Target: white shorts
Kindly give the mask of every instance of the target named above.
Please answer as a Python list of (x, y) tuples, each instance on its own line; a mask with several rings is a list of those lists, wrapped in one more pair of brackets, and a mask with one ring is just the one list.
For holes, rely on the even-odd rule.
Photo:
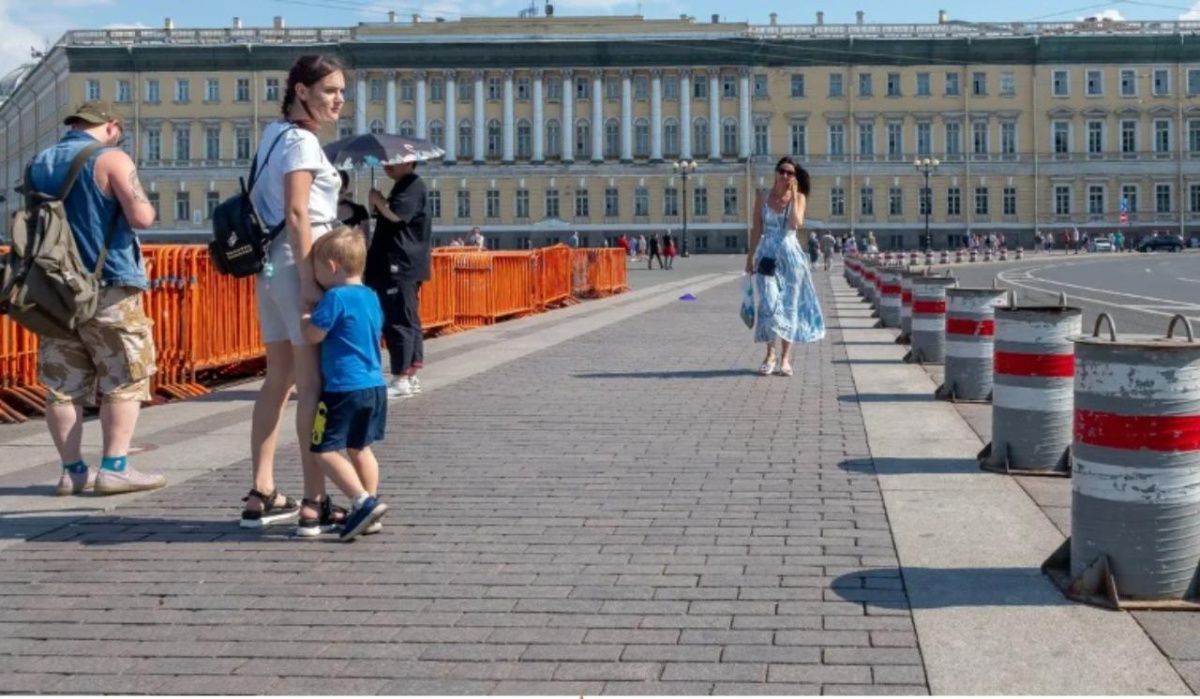
[[(273, 268), (269, 277), (265, 272), (256, 276), (256, 291), (258, 315), (264, 343), (287, 341), (296, 346), (311, 345), (304, 337), (300, 317), (303, 312), (300, 288), (300, 279), (291, 244), (284, 231), (271, 245), (268, 259)], [(313, 241), (332, 230), (332, 224), (312, 224)]]

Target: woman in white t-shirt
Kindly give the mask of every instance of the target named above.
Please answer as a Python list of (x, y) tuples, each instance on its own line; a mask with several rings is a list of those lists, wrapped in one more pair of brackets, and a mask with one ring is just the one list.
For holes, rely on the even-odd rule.
[[(284, 226), (272, 243), (266, 267), (256, 280), (258, 313), (266, 350), (266, 377), (254, 404), (252, 431), (253, 486), (245, 500), (241, 526), (253, 529), (300, 514), (299, 536), (314, 536), (332, 527), (344, 514), (330, 504), (321, 472), (308, 450), (320, 393), (319, 346), (306, 341), (301, 330), (301, 315), (310, 311), (321, 298), (309, 256), (313, 242), (337, 224), (337, 201), (341, 177), (323, 153), (317, 134), (321, 127), (336, 123), (344, 102), (345, 79), (339, 62), (321, 55), (304, 55), (295, 62), (289, 72), (281, 119), (265, 127), (256, 158), (260, 171), (251, 197), (265, 227)], [(304, 473), (304, 499), (301, 504), (278, 493), (274, 479), (274, 459), (280, 421), (294, 383), (298, 394), (296, 425)]]

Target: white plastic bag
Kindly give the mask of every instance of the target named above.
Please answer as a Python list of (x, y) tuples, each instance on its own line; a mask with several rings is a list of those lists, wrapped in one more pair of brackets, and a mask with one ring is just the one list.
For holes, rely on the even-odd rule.
[(740, 316), (744, 324), (751, 329), (754, 327), (755, 319), (755, 307), (753, 285), (753, 275), (747, 274), (742, 276), (741, 281), (741, 293)]

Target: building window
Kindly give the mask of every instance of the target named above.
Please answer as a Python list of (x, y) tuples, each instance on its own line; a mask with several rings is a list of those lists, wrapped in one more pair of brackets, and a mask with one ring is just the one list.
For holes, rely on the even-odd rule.
[(206, 80), (205, 87), (205, 101), (211, 103), (216, 103), (220, 101), (220, 80), (211, 78)]
[(145, 84), (146, 88), (146, 96), (145, 101), (149, 103), (156, 103), (160, 102), (160, 85), (158, 79), (148, 79)]
[(1064, 155), (1070, 153), (1070, 122), (1060, 121), (1053, 122), (1053, 152), (1057, 155)]
[(603, 80), (604, 91), (606, 99), (613, 100), (619, 99), (621, 94), (621, 77), (614, 75), (606, 75)]
[(545, 127), (546, 131), (544, 147), (546, 157), (561, 157), (561, 127), (558, 121), (551, 119), (546, 122)]
[(832, 98), (840, 98), (844, 96), (844, 74), (836, 72), (829, 75), (829, 92), (828, 96)]
[[(457, 102), (461, 103), (470, 103), (474, 101), (474, 96), (473, 81), (464, 79), (456, 83), (458, 96)], [(561, 84), (559, 88), (561, 92)]]
[(634, 216), (640, 218), (649, 217), (649, 198), (648, 189), (644, 187), (636, 187), (634, 194)]
[(190, 127), (186, 126), (177, 126), (174, 130), (174, 145), (175, 147), (174, 160), (184, 162), (190, 160)]
[(664, 154), (668, 157), (677, 157), (680, 152), (680, 132), (678, 123), (675, 119), (671, 118), (665, 121), (663, 125), (663, 148)]
[(973, 142), (972, 151), (975, 156), (985, 156), (989, 153), (988, 142), (988, 123), (985, 121), (974, 121), (972, 124), (972, 132)]
[(550, 77), (546, 79), (546, 98), (551, 101), (557, 101), (562, 99), (563, 86), (562, 79), (558, 77)]
[(649, 157), (650, 153), (650, 137), (649, 122), (643, 118), (638, 118), (634, 124), (634, 153), (635, 157)]
[(610, 218), (615, 218), (619, 216), (619, 190), (613, 187), (605, 188), (605, 217)]
[(989, 214), (989, 190), (985, 187), (976, 187), (974, 192), (975, 206), (975, 214), (979, 216), (985, 216)]
[(707, 121), (702, 118), (698, 118), (693, 121), (693, 131), (692, 146), (693, 154), (697, 156), (709, 156), (709, 150), (710, 134)]
[(132, 101), (132, 92), (130, 80), (118, 80), (116, 84), (116, 101), (119, 103), (128, 103)]
[(669, 75), (662, 78), (663, 94), (665, 100), (678, 100), (679, 96), (679, 76)]
[(806, 123), (802, 121), (793, 121), (790, 126), (790, 153), (796, 156), (806, 156)]
[(1071, 214), (1071, 190), (1069, 186), (1065, 185), (1055, 185), (1054, 190), (1055, 214), (1061, 216), (1066, 216)]
[(249, 128), (245, 127), (239, 127), (235, 129), (235, 156), (237, 160), (249, 160), (251, 157), (251, 133)]
[(874, 124), (871, 122), (859, 122), (858, 127), (858, 154), (864, 160), (870, 160), (874, 158)]
[(220, 192), (210, 191), (206, 193), (205, 209), (206, 211), (206, 220), (212, 221), (214, 209), (220, 204)]
[(1136, 213), (1138, 209), (1138, 187), (1135, 185), (1124, 185), (1122, 188), (1122, 205), (1127, 213), (1132, 214)]
[(265, 81), (264, 100), (268, 102), (280, 102), (280, 86), (278, 78), (266, 78)]
[(674, 187), (667, 187), (664, 189), (663, 210), (664, 217), (675, 217), (679, 216), (679, 190)]
[(441, 78), (434, 78), (429, 81), (429, 99), (433, 102), (441, 102), (444, 100), (445, 90), (445, 81)]
[(1069, 97), (1069, 72), (1066, 70), (1054, 70), (1052, 76), (1052, 94), (1056, 97)]
[(829, 125), (829, 154), (831, 157), (840, 158), (845, 155), (845, 124), (835, 123)]
[(692, 82), (692, 87), (693, 99), (706, 99), (708, 96), (708, 81), (702, 76), (697, 76)]
[(618, 120), (614, 119), (610, 119), (605, 123), (604, 130), (604, 156), (607, 158), (618, 158), (620, 154), (620, 124)]
[(757, 99), (764, 99), (768, 97), (768, 78), (767, 74), (755, 74), (753, 80), (753, 97)]
[(932, 215), (933, 199), (931, 189), (927, 187), (922, 187), (919, 191), (919, 215), (924, 216)]
[(415, 102), (415, 85), (413, 79), (403, 79), (399, 81), (400, 100), (406, 102)]
[(886, 95), (890, 97), (896, 97), (901, 96), (901, 79), (899, 73), (888, 73), (886, 79)]
[(154, 214), (154, 221), (157, 222), (162, 220), (160, 206), (160, 196), (158, 192), (152, 192), (147, 192), (147, 197), (149, 202), (152, 207)]
[(1002, 193), (1002, 211), (1004, 216), (1015, 216), (1017, 213), (1017, 191), (1015, 187), (1004, 187)]
[(805, 95), (805, 76), (802, 74), (792, 74), (790, 80), (790, 96), (793, 98), (803, 98)]
[(486, 154), (488, 158), (498, 158), (501, 156), (502, 142), (502, 131), (500, 121), (496, 119), (492, 119), (487, 124)]
[(1137, 90), (1136, 71), (1132, 69), (1122, 69), (1120, 72), (1120, 94), (1124, 97), (1133, 97), (1137, 95)]
[(175, 198), (175, 220), (178, 222), (185, 222), (189, 221), (191, 217), (190, 196), (190, 192), (177, 192)]
[(1156, 119), (1154, 122), (1154, 150), (1156, 154), (1169, 154), (1171, 150), (1171, 121), (1164, 119)]
[(212, 161), (219, 160), (221, 156), (220, 151), (221, 130), (220, 127), (207, 127), (205, 133), (205, 159)]
[(858, 95), (861, 97), (868, 97), (872, 96), (872, 75), (869, 73), (860, 73), (858, 76)]
[(874, 216), (874, 190), (870, 187), (862, 187), (859, 193), (860, 215), (867, 217)]
[(487, 92), (487, 100), (492, 101), (500, 100), (502, 96), (502, 87), (500, 78), (496, 76), (490, 76), (487, 80), (486, 88)]
[(1156, 213), (1163, 214), (1169, 214), (1172, 210), (1172, 188), (1170, 184), (1155, 184)]
[(1016, 143), (1017, 131), (1015, 122), (1003, 122), (1000, 124), (1001, 144), (1001, 153), (1005, 156), (1015, 156), (1017, 151)]
[(382, 79), (374, 78), (369, 80), (369, 98), (371, 102), (381, 102), (385, 100), (384, 83)]
[(1102, 216), (1104, 213), (1104, 187), (1100, 185), (1090, 185), (1088, 188), (1088, 213), (1093, 216)]
[(442, 215), (441, 195), (439, 190), (429, 190), (427, 194), (427, 199), (431, 218), (440, 219)]
[(1200, 212), (1200, 184), (1191, 184), (1189, 188), (1189, 196), (1190, 212)]
[(99, 101), (101, 98), (101, 85), (99, 79), (89, 79), (86, 81), (85, 96), (85, 101)]
[(485, 195), (485, 217), (489, 219), (496, 219), (500, 218), (500, 191), (493, 189), (488, 189)]
[(725, 187), (723, 193), (723, 215), (728, 216), (734, 216), (738, 215), (738, 190), (734, 187)]
[(843, 187), (832, 187), (830, 190), (830, 212), (832, 216), (840, 217), (845, 215), (845, 192)]
[(961, 154), (961, 124), (957, 122), (949, 122), (945, 124), (945, 149), (947, 157), (957, 159)]
[(589, 195), (587, 189), (580, 189), (575, 192), (574, 209), (574, 216), (578, 219), (586, 219), (590, 216), (589, 209)]
[(903, 123), (899, 121), (892, 121), (887, 124), (888, 157), (892, 160), (899, 160), (903, 159)]
[(987, 96), (987, 77), (985, 72), (972, 72), (972, 96)]
[(1135, 120), (1123, 120), (1121, 123), (1121, 150), (1123, 155), (1136, 155), (1137, 151), (1137, 128), (1138, 122)]
[(729, 74), (721, 76), (721, 83), (722, 97), (728, 99), (737, 98), (738, 92), (737, 77)]
[(696, 217), (704, 217), (708, 215), (708, 202), (707, 189), (704, 187), (696, 187), (693, 191), (693, 212)]
[(524, 118), (517, 122), (516, 133), (516, 157), (522, 159), (530, 159), (532, 156), (532, 126), (530, 122)]
[(586, 76), (580, 76), (575, 78), (574, 86), (575, 88), (574, 94), (576, 99), (583, 100), (588, 100), (591, 96), (591, 87), (590, 78)]
[(376, 119), (371, 121), (369, 125), (369, 133), (376, 135), (380, 135), (384, 133), (385, 129), (384, 122), (380, 120)]
[(471, 215), (471, 209), (470, 192), (467, 190), (458, 190), (456, 193), (456, 217), (460, 219), (469, 219)]
[(250, 80), (247, 78), (237, 78), (235, 84), (235, 102), (250, 102)]
[(917, 155), (928, 156), (932, 154), (932, 124), (929, 122), (920, 122), (916, 124), (917, 146)]
[(514, 214), (515, 218), (519, 220), (527, 220), (530, 216), (530, 198), (528, 189), (522, 188), (516, 190)]
[(440, 121), (434, 121), (429, 123), (429, 132), (428, 130), (430, 141), (439, 147), (445, 148), (445, 129), (443, 123)]
[(473, 158), (474, 138), (472, 125), (469, 120), (461, 120), (458, 127), (457, 146), (457, 157), (465, 159), (469, 159)]
[(1158, 68), (1153, 70), (1153, 94), (1156, 96), (1166, 96), (1170, 94), (1170, 72), (1168, 69)]
[(961, 216), (961, 188), (957, 187), (951, 187), (947, 189), (946, 206), (946, 212), (948, 216)]
[(1200, 153), (1200, 120), (1193, 119), (1188, 121), (1188, 149), (1191, 154), (1195, 154)]
[(769, 135), (769, 121), (765, 119), (756, 119), (754, 125), (754, 149), (753, 154), (757, 156), (765, 156), (770, 154)]
[(649, 99), (649, 81), (647, 75), (640, 75), (633, 76), (633, 85), (634, 99), (640, 101), (644, 101)]
[(916, 74), (916, 96), (931, 96), (931, 75), (927, 72), (921, 72)]
[(956, 72), (949, 71), (944, 74), (945, 82), (944, 96), (958, 96), (960, 93), (960, 75)]
[(902, 216), (903, 212), (903, 196), (902, 189), (898, 187), (893, 187), (889, 189), (889, 216)]
[(1087, 123), (1087, 133), (1088, 151), (1089, 155), (1099, 155), (1103, 153), (1104, 142), (1104, 135), (1103, 130), (1104, 126), (1104, 122), (1094, 120)]
[(412, 138), (415, 134), (415, 130), (413, 122), (408, 119), (401, 121), (398, 127), (398, 135)]
[(1085, 78), (1086, 96), (1103, 96), (1103, 71), (1099, 70), (1087, 70)]
[(729, 157), (733, 157), (737, 155), (738, 151), (738, 141), (737, 124), (736, 120), (729, 118), (722, 123), (722, 155)]
[(581, 119), (576, 122), (575, 131), (575, 152), (577, 157), (582, 158), (590, 158), (591, 154), (591, 135), (590, 122), (586, 119)]
[(1016, 92), (1015, 85), (1015, 75), (1013, 71), (1002, 71), (1000, 74), (1000, 95), (1008, 97), (1015, 96)]

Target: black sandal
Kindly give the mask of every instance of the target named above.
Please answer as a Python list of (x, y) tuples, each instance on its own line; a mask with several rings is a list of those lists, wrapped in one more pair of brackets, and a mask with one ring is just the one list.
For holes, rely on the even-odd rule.
[(316, 537), (322, 534), (334, 531), (344, 524), (349, 512), (344, 508), (334, 505), (327, 495), (318, 500), (306, 498), (302, 499), (302, 507), (309, 507), (317, 510), (319, 514), (317, 518), (312, 518), (301, 516), (296, 529), (296, 536), (308, 538)]
[(280, 495), (277, 489), (267, 495), (256, 489), (251, 489), (242, 501), (247, 502), (253, 497), (259, 499), (263, 506), (259, 511), (247, 508), (243, 510), (240, 522), (240, 527), (248, 529), (259, 529), (294, 516), (299, 513), (300, 505), (294, 498), (284, 496), (284, 501), (282, 505), (277, 505), (276, 500)]

